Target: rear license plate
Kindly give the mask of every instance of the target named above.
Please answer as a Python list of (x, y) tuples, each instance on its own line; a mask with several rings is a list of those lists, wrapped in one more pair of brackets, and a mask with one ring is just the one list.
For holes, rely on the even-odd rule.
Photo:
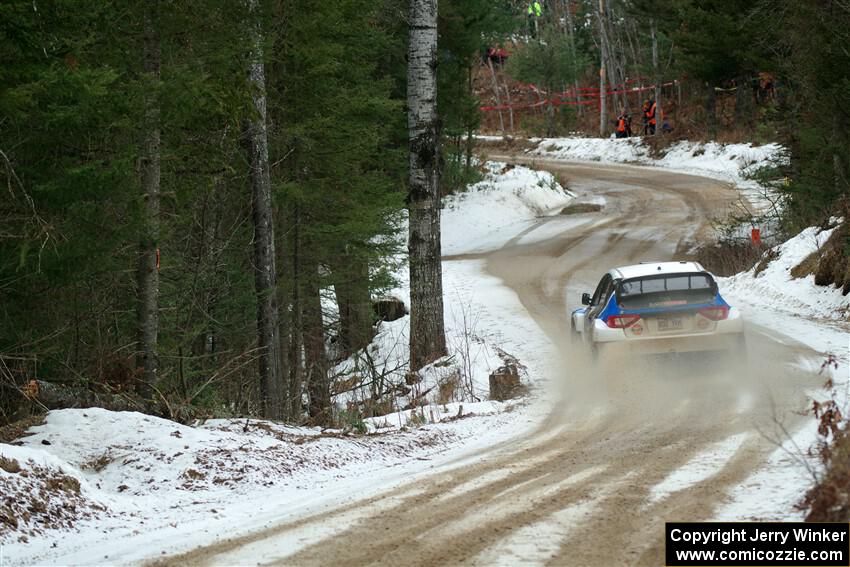
[(659, 332), (681, 330), (683, 329), (683, 318), (658, 318), (657, 323)]

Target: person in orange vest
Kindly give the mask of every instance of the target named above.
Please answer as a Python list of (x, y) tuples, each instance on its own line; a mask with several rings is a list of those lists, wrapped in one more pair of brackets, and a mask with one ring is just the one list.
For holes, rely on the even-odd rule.
[(616, 124), (615, 131), (616, 138), (625, 138), (630, 137), (631, 133), (630, 121), (630, 117), (624, 110), (618, 117), (615, 123)]
[(615, 131), (616, 138), (626, 138), (626, 121), (625, 116), (622, 114), (617, 117)]
[(644, 135), (654, 135), (656, 130), (656, 102), (652, 98), (644, 103)]

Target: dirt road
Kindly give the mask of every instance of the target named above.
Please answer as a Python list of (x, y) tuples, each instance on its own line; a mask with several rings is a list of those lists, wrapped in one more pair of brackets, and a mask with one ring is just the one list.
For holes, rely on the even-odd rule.
[(724, 370), (708, 361), (689, 361), (678, 367), (616, 362), (594, 371), (579, 348), (569, 346), (567, 306), (578, 304), (581, 292), (590, 290), (607, 268), (642, 260), (669, 260), (706, 233), (711, 217), (722, 216), (738, 196), (731, 188), (713, 180), (642, 168), (578, 165), (538, 161), (536, 166), (557, 172), (583, 198), (606, 199), (603, 211), (575, 216), (550, 216), (497, 252), (485, 255), (489, 271), (517, 292), (524, 306), (564, 355), (551, 363), (561, 401), (546, 422), (531, 435), (488, 451), (472, 462), (361, 503), (166, 560), (168, 564), (244, 564), (247, 558), (264, 557), (272, 565), (589, 565), (663, 565), (663, 521), (710, 519), (729, 491), (760, 466), (776, 446), (764, 436), (776, 431), (777, 419), (793, 431), (801, 419), (793, 413), (805, 405), (804, 389), (816, 386), (819, 378), (788, 367), (797, 357), (811, 353), (787, 339), (773, 341), (768, 330), (749, 328), (747, 342), (751, 364)]

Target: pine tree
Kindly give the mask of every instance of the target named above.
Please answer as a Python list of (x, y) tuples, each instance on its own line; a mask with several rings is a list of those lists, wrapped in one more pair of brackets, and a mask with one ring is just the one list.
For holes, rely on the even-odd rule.
[(442, 0), (439, 7), (438, 22), (438, 33), (440, 40), (438, 47), (437, 91), (440, 122), (442, 164), (440, 174), (441, 194), (445, 195), (462, 190), (470, 183), (478, 181), (477, 172), (473, 166), (473, 135), (480, 125), (480, 102), (474, 92), (473, 78), (476, 70), (480, 65), (485, 48), (500, 44), (517, 26), (518, 22), (513, 16), (513, 10), (507, 0)]
[(257, 316), (260, 375), (260, 386), (262, 410), (265, 417), (276, 419), (282, 418), (282, 375), (278, 321), (276, 252), (275, 247), (275, 232), (270, 174), (267, 127), (265, 69), (263, 58), (263, 35), (257, 0), (247, 0), (247, 8), (251, 18), (249, 36), (251, 43), (249, 78), (252, 90), (251, 96), (253, 103), (252, 116), (247, 119), (245, 128), (249, 154), (252, 195), (252, 212), (254, 227), (254, 268), (257, 299)]
[(741, 89), (749, 89), (750, 78), (758, 68), (759, 54), (755, 44), (756, 30), (750, 28), (748, 17), (753, 3), (745, 0), (711, 0), (699, 2), (689, 1), (681, 3), (678, 10), (681, 23), (673, 34), (682, 68), (689, 76), (704, 83), (706, 91), (706, 117), (710, 135), (715, 135), (717, 126), (716, 109), (716, 89), (736, 79)]
[[(575, 51), (569, 37), (550, 25), (545, 25), (540, 33), (540, 41), (533, 40), (510, 58), (507, 67), (507, 72), (520, 81), (539, 85), (544, 88), (550, 101), (554, 98), (555, 93), (562, 91), (564, 85), (572, 84), (576, 78), (576, 69), (582, 68), (587, 64), (583, 59), (575, 59)], [(557, 134), (556, 108), (550, 102), (546, 110), (546, 130), (549, 137)]]
[[(800, 228), (825, 221), (850, 204), (850, 154), (850, 134), (843, 121), (850, 103), (850, 82), (846, 70), (850, 60), (846, 47), (850, 12), (838, 3), (805, 0), (781, 6), (773, 0), (763, 0), (753, 14), (752, 21), (759, 31), (757, 38), (773, 52), (774, 64), (766, 69), (775, 73), (780, 79), (777, 96), (773, 104), (779, 115), (778, 125), (784, 141), (790, 150), (791, 164), (786, 173), (791, 182), (781, 186), (790, 198), (787, 222), (793, 228)], [(842, 250), (846, 259), (850, 252), (846, 245)]]
[(142, 371), (142, 393), (150, 398), (157, 383), (159, 315), (159, 279), (160, 167), (160, 129), (159, 84), (161, 60), (158, 29), (159, 23), (159, 4), (157, 0), (153, 0), (147, 3), (144, 15), (143, 64), (149, 90), (144, 97), (144, 139), (140, 162), (143, 211), (142, 231), (137, 272), (138, 302), (137, 313), (139, 340), (139, 352), (137, 356), (137, 365)]

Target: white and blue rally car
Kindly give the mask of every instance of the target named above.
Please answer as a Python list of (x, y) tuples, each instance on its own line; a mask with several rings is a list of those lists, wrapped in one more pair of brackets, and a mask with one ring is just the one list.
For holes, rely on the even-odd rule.
[(721, 296), (715, 278), (697, 262), (662, 262), (658, 263), (644, 263), (613, 269), (604, 275), (593, 294), (583, 293), (582, 306), (571, 313), (571, 336), (575, 342), (583, 342), (589, 346), (594, 358), (615, 353), (638, 354), (655, 354), (744, 349), (743, 321), (739, 310), (729, 305)]

